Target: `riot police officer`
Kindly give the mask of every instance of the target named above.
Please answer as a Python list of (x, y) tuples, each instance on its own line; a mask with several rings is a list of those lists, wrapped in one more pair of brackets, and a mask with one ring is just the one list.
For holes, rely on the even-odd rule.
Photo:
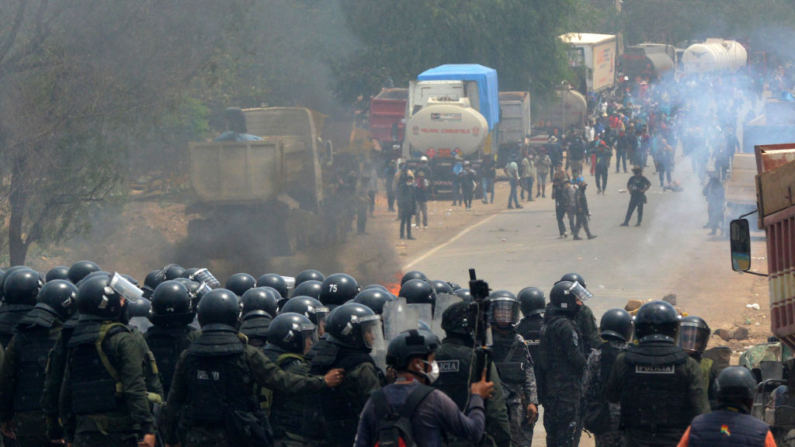
[(723, 370), (718, 377), (718, 396), (719, 406), (717, 411), (702, 415), (696, 417), (679, 442), (679, 447), (693, 447), (723, 445), (733, 445), (774, 447), (776, 443), (768, 425), (764, 422), (750, 415), (755, 395), (756, 381), (751, 373), (747, 368), (736, 366), (730, 366)]
[(546, 305), (546, 298), (544, 292), (540, 289), (533, 287), (528, 287), (521, 290), (517, 296), (520, 303), (520, 307), (523, 317), (517, 327), (517, 333), (522, 336), (533, 360), (537, 387), (541, 388), (538, 358), (538, 352), (540, 341), (540, 332), (544, 319), (544, 313)]
[(630, 345), (628, 351), (618, 356), (608, 380), (605, 395), (608, 401), (621, 404), (621, 421), (628, 446), (669, 446), (677, 443), (695, 416), (709, 412), (705, 380), (697, 362), (686, 354), (676, 343), (679, 327), (678, 313), (669, 303), (662, 301), (653, 301), (643, 305), (637, 312), (635, 322), (635, 335), (639, 342), (637, 346)]
[(69, 281), (69, 267), (63, 266), (58, 266), (51, 269), (46, 273), (45, 277), (45, 281), (49, 282), (57, 280), (62, 280)]
[(256, 287), (245, 292), (242, 297), (241, 300), (243, 306), (240, 332), (247, 337), (250, 345), (261, 348), (264, 347), (267, 340), (268, 329), (272, 319), (276, 316), (278, 308), (278, 300), (282, 298), (271, 287)]
[(385, 381), (383, 373), (376, 365), (370, 354), (381, 334), (380, 319), (370, 308), (358, 303), (348, 303), (334, 309), (328, 317), (326, 323), (326, 336), (316, 344), (310, 354), (311, 362), (311, 374), (324, 374), (332, 368), (343, 368), (346, 372), (345, 378), (341, 386), (332, 390), (327, 390), (315, 396), (317, 400), (313, 407), (321, 411), (307, 414), (306, 425), (315, 427), (309, 433), (313, 443), (325, 443), (333, 447), (349, 446), (353, 445), (360, 414), (370, 394), (384, 385)]
[(391, 294), (382, 290), (375, 288), (366, 288), (356, 295), (353, 301), (354, 302), (362, 304), (368, 307), (378, 315), (383, 315), (384, 307), (386, 303), (393, 300), (394, 298)]
[[(321, 283), (325, 280), (325, 276), (320, 272), (312, 269), (308, 269), (301, 272), (295, 277), (294, 290), (301, 284), (308, 281), (316, 281)], [(293, 296), (297, 296), (297, 294), (293, 292)]]
[(325, 333), (325, 320), (329, 313), (329, 309), (324, 306), (321, 302), (314, 298), (307, 296), (294, 296), (283, 306), (282, 313), (295, 313), (306, 316), (316, 326), (319, 337), (323, 337)]
[(622, 309), (610, 309), (603, 314), (600, 323), (600, 336), (604, 341), (601, 346), (593, 350), (588, 358), (583, 386), (585, 426), (584, 428), (594, 434), (597, 447), (624, 447), (624, 434), (619, 430), (620, 424), (620, 405), (606, 402), (604, 391), (607, 380), (618, 355), (626, 350), (627, 342), (632, 338), (632, 318), (629, 313)]
[(153, 447), (155, 443), (152, 414), (149, 407), (143, 371), (144, 359), (131, 330), (119, 321), (128, 300), (139, 299), (134, 290), (141, 291), (115, 274), (113, 278), (98, 276), (86, 281), (79, 290), (77, 299), (80, 319), (67, 345), (69, 352), (61, 391), (60, 412), (67, 438), (77, 447), (103, 445), (126, 446), (137, 446), (141, 443)]
[(1, 346), (7, 346), (14, 334), (15, 327), (36, 304), (36, 299), (40, 290), (44, 284), (38, 273), (26, 267), (17, 269), (13, 267), (4, 274), (3, 286), (4, 304), (0, 309), (0, 342)]
[[(449, 307), (442, 313), (442, 326), (446, 336), (436, 353), (436, 360), (440, 370), (439, 378), (431, 385), (443, 392), (454, 401), (461, 412), (467, 409), (467, 398), (471, 384), (480, 380), (482, 371), (473, 371), (472, 363), (475, 346), (474, 330), (476, 321), (476, 309), (467, 302), (458, 302)], [(486, 409), (486, 446), (512, 446), (511, 432), (503, 388), (496, 366), (492, 363), (487, 374), (488, 379), (494, 384), (493, 396)], [(448, 446), (461, 447), (474, 445), (470, 442), (460, 439), (450, 439)]]
[(270, 287), (276, 290), (279, 294), (278, 301), (289, 299), (289, 294), (288, 285), (283, 277), (277, 274), (270, 273), (262, 276), (258, 279), (256, 283), (256, 287)]
[[(597, 327), (595, 317), (591, 309), (583, 302), (592, 296), (590, 292), (583, 294), (580, 298), (580, 308), (575, 317), (575, 322), (579, 329), (580, 334), (582, 338), (582, 349), (585, 357), (588, 357), (592, 349), (596, 348), (602, 344)], [(561, 281), (577, 282), (587, 291), (587, 285), (584, 278), (580, 275), (576, 273), (568, 273), (561, 278)]]
[(436, 294), (432, 286), (427, 280), (419, 279), (410, 279), (403, 284), (400, 289), (399, 296), (406, 299), (407, 304), (431, 304), (431, 317), (435, 311), (436, 299)]
[(405, 273), (401, 279), (401, 286), (405, 284), (407, 282), (414, 279), (418, 279), (426, 281), (428, 280), (427, 276), (423, 273), (419, 271), (410, 271), (406, 273)]
[[(276, 317), (272, 322), (268, 330), (269, 341), (263, 351), (267, 357), (284, 371), (300, 375), (308, 374), (311, 366), (305, 356), (318, 340), (316, 326), (305, 316), (293, 313), (283, 313)], [(302, 425), (304, 409), (308, 402), (300, 396), (292, 397), (278, 390), (273, 390), (271, 398), (270, 411), (270, 420), (276, 446), (291, 447), (307, 445), (308, 441), (302, 434), (303, 430)]]
[(154, 291), (151, 304), (152, 310), (149, 319), (153, 325), (143, 334), (147, 344), (154, 357), (159, 369), (160, 379), (165, 394), (167, 397), (180, 354), (194, 341), (198, 338), (200, 332), (189, 325), (194, 320), (195, 312), (191, 305), (191, 298), (190, 293), (183, 283), (175, 280), (162, 282)]
[(237, 273), (228, 278), (225, 284), (225, 288), (240, 297), (247, 291), (256, 287), (256, 279), (252, 276), (246, 273)]
[(146, 275), (144, 282), (144, 286), (141, 287), (144, 293), (143, 297), (147, 299), (151, 299), (151, 297), (158, 285), (165, 281), (163, 274), (162, 276), (160, 270), (154, 270)]
[(318, 300), (320, 296), (323, 289), (323, 283), (319, 281), (313, 280), (307, 280), (296, 286), (293, 292), (293, 297), (304, 296), (311, 297)]
[(71, 265), (68, 272), (68, 276), (70, 281), (75, 285), (87, 276), (92, 273), (101, 271), (100, 267), (95, 263), (91, 261), (80, 261)]
[(489, 321), (491, 325), (493, 338), (492, 355), (502, 382), (514, 446), (528, 447), (532, 444), (533, 426), (538, 414), (537, 386), (533, 366), (533, 361), (522, 337), (515, 329), (519, 319), (519, 301), (511, 293), (496, 297), (492, 296), (489, 306)]
[(576, 439), (579, 432), (579, 413), (581, 402), (581, 382), (586, 361), (581, 348), (581, 338), (574, 320), (581, 307), (578, 295), (585, 293), (584, 289), (578, 282), (560, 281), (550, 291), (550, 301), (545, 314), (545, 321), (540, 334), (541, 338), (538, 362), (543, 378), (542, 400), (544, 407), (544, 424), (547, 434), (547, 445), (551, 447), (568, 447), (576, 445)]
[(318, 299), (322, 303), (331, 310), (353, 299), (360, 291), (358, 283), (354, 278), (349, 275), (342, 273), (337, 273), (326, 278), (322, 284), (322, 289)]
[(269, 360), (260, 350), (247, 344), (245, 338), (240, 336), (238, 329), (241, 308), (238, 296), (227, 289), (217, 289), (206, 294), (199, 305), (198, 314), (203, 334), (180, 355), (169, 395), (165, 421), (167, 446), (178, 443), (177, 430), (178, 426), (186, 428), (186, 445), (220, 447), (246, 444), (255, 440), (263, 443), (266, 436), (253, 384), (290, 393), (315, 392), (340, 383), (343, 373), (337, 369), (330, 370), (325, 376), (300, 376), (284, 372)]
[(710, 403), (711, 409), (716, 409), (718, 404), (716, 395), (717, 391), (717, 368), (712, 359), (703, 357), (703, 354), (706, 349), (711, 333), (710, 329), (706, 322), (701, 318), (696, 316), (688, 316), (681, 319), (680, 323), (679, 340), (680, 347), (692, 358), (698, 362), (707, 384), (708, 398)]
[(16, 333), (7, 348), (0, 376), (0, 421), (2, 421), (2, 431), (5, 436), (16, 440), (19, 446), (50, 446), (50, 441), (47, 436), (45, 416), (41, 409), (40, 401), (45, 380), (45, 370), (48, 354), (60, 332), (64, 321), (69, 319), (76, 309), (77, 288), (66, 280), (53, 280), (45, 285), (39, 294), (39, 302), (18, 324)]

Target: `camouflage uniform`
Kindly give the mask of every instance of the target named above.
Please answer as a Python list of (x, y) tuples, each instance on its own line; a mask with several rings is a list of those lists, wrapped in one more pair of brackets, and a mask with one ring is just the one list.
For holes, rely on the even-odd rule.
[(493, 357), (502, 381), (513, 443), (518, 447), (528, 447), (532, 444), (534, 424), (529, 423), (526, 413), (527, 406), (531, 404), (538, 405), (538, 399), (537, 388), (532, 359), (523, 338), (517, 334), (514, 328), (503, 330), (494, 326), (493, 331)]
[[(583, 385), (583, 393), (585, 401), (585, 408), (596, 397), (591, 394), (597, 394), (599, 399), (604, 400), (604, 386), (608, 377), (602, 377), (602, 346), (593, 351), (588, 358), (586, 366), (586, 370)], [(600, 435), (595, 435), (596, 447), (623, 447), (625, 443), (623, 432), (619, 431), (621, 409), (619, 403), (609, 403), (610, 415), (610, 430)], [(615, 340), (610, 340), (604, 344), (608, 344), (612, 348), (617, 349), (622, 351), (626, 350), (626, 343)]]

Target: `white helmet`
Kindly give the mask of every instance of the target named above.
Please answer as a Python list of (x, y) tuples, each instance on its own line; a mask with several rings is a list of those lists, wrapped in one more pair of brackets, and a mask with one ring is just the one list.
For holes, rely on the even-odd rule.
[(425, 156), (422, 156), (420, 159), (420, 161), (425, 162), (429, 161), (427, 160), (429, 159)]

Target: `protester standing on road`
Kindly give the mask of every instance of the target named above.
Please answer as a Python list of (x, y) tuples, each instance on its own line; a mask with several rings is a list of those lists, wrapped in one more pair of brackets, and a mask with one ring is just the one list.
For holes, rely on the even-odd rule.
[(414, 239), (411, 234), (411, 220), (415, 212), (416, 204), (416, 189), (414, 185), (414, 177), (411, 172), (405, 177), (405, 181), (398, 187), (398, 213), (400, 220), (400, 239), (404, 239), (404, 233), (407, 239), (412, 240)]
[(483, 204), (493, 203), (494, 199), (494, 181), (496, 174), (495, 162), (493, 155), (486, 155), (483, 160), (481, 166), (481, 175), (483, 194)]
[(589, 211), (587, 200), (585, 193), (587, 184), (582, 176), (576, 178), (577, 186), (574, 199), (575, 205), (576, 224), (572, 232), (573, 234), (573, 240), (581, 240), (579, 233), (580, 229), (583, 228), (589, 240), (598, 237), (590, 232), (589, 225), (589, 220), (591, 215)]
[(533, 185), (536, 174), (536, 168), (533, 161), (532, 155), (527, 152), (526, 151), (522, 160), (521, 173), (522, 186), (521, 195), (521, 200), (524, 200), (525, 190), (527, 193), (527, 201), (534, 201), (533, 194)]
[(605, 194), (607, 184), (608, 176), (612, 154), (612, 150), (600, 139), (596, 151), (596, 165), (595, 172), (596, 176), (597, 194)]
[[(517, 190), (520, 180), (518, 164), (514, 160), (510, 160), (505, 167), (505, 172), (508, 178), (510, 186), (510, 192), (508, 202), (508, 209), (518, 208), (519, 209), (524, 208), (519, 203)], [(513, 206), (514, 202), (516, 206)]]
[[(552, 192), (552, 199), (555, 200), (556, 218), (558, 223), (559, 233), (559, 237), (562, 239), (567, 237), (566, 228), (563, 220), (569, 208), (569, 196), (566, 189), (568, 184), (569, 188), (570, 186), (569, 182), (560, 179), (556, 179), (553, 181)], [(573, 233), (574, 227), (573, 219), (570, 219), (570, 228)]]
[(724, 233), (724, 227), (725, 191), (724, 187), (716, 172), (710, 174), (710, 179), (706, 186), (703, 188), (702, 193), (706, 198), (708, 205), (708, 221), (704, 228), (711, 228), (710, 235), (715, 235), (719, 228), (722, 236)]
[(537, 190), (536, 198), (540, 197), (545, 198), (545, 193), (547, 178), (551, 171), (551, 160), (545, 148), (540, 148), (538, 157), (536, 163), (538, 179), (537, 182)]
[(639, 166), (634, 166), (632, 170), (634, 175), (627, 181), (627, 189), (630, 194), (630, 200), (625, 220), (620, 226), (628, 226), (633, 213), (637, 207), (638, 213), (638, 218), (635, 226), (640, 226), (642, 222), (643, 212), (643, 206), (647, 201), (645, 193), (651, 186), (651, 182), (642, 174), (642, 168)]
[(664, 187), (664, 174), (667, 178), (667, 184), (670, 188), (672, 182), (671, 173), (674, 168), (674, 148), (669, 144), (667, 139), (663, 138), (661, 141), (661, 146), (660, 151), (658, 154), (658, 171), (660, 182), (660, 186)]
[(463, 200), (461, 192), (460, 176), (463, 170), (463, 162), (460, 160), (456, 160), (456, 161), (452, 168), (452, 191), (453, 201), (452, 206), (458, 206), (463, 205)]
[(472, 202), (474, 194), (475, 184), (475, 174), (471, 167), (471, 163), (468, 161), (464, 161), (463, 165), (463, 169), (459, 175), (459, 181), (463, 199), (463, 203), (467, 211), (471, 210)]
[[(417, 174), (416, 189), (416, 204), (417, 208), (416, 213), (416, 226), (418, 230), (421, 228), (427, 229), (428, 225), (428, 211), (427, 206), (428, 196), (430, 193), (431, 183), (426, 177), (425, 170), (418, 170)], [(420, 227), (420, 215), (422, 215), (422, 227)]]
[(394, 206), (395, 202), (395, 190), (393, 187), (393, 180), (395, 177), (397, 171), (396, 164), (396, 160), (390, 160), (387, 166), (384, 171), (385, 187), (387, 195), (388, 203), (388, 212), (395, 212)]

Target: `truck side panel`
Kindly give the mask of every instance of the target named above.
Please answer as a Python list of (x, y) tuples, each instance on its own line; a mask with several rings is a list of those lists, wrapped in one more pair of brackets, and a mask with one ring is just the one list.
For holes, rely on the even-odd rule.
[(791, 348), (795, 349), (795, 209), (794, 205), (786, 209), (764, 218), (764, 223), (766, 234), (768, 254), (769, 289), (771, 316), (771, 331)]

